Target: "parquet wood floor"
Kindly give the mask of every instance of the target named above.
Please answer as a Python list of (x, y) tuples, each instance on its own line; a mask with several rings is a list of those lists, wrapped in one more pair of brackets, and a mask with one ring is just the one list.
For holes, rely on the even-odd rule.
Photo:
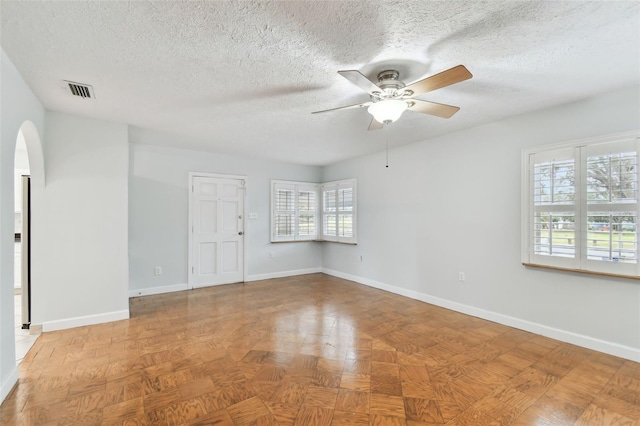
[(336, 425), (640, 425), (640, 364), (613, 357), (321, 274), (217, 287), (130, 299), (131, 320), (42, 334), (20, 366), (20, 380), (0, 408), (0, 421), (4, 425)]

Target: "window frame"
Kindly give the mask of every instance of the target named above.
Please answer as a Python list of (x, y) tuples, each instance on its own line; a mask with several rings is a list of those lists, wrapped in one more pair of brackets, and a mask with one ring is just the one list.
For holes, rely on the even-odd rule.
[[(305, 182), (277, 180), (271, 180), (271, 215), (270, 228), (271, 242), (311, 241), (316, 241), (318, 234), (318, 184)], [(285, 210), (292, 213), (293, 219), (293, 235), (281, 236), (276, 235), (276, 217), (281, 210), (277, 210), (277, 190), (290, 189), (294, 192), (293, 201), (293, 210)], [(312, 235), (300, 235), (300, 220), (299, 197), (300, 192), (311, 192), (315, 193), (314, 225), (315, 233)]]
[[(357, 182), (355, 178), (329, 182), (320, 184), (320, 210), (319, 214), (320, 224), (320, 237), (322, 241), (328, 241), (349, 244), (357, 244)], [(351, 210), (345, 209), (340, 209), (340, 191), (350, 189), (352, 193)], [(351, 216), (351, 236), (340, 235), (339, 231), (341, 222), (340, 217)], [(335, 190), (335, 211), (325, 211), (325, 192)], [(336, 231), (336, 235), (327, 235), (325, 228), (325, 216), (335, 216)]]
[[(275, 243), (283, 242), (323, 241), (347, 244), (357, 244), (357, 183), (355, 178), (323, 183), (316, 183), (281, 180), (271, 180), (270, 209), (270, 242)], [(294, 193), (294, 211), (288, 210), (293, 216), (294, 224), (294, 230), (292, 235), (282, 236), (276, 236), (276, 216), (278, 215), (276, 195), (279, 189), (291, 189)], [(351, 236), (337, 235), (326, 235), (324, 227), (325, 212), (324, 207), (324, 198), (325, 190), (329, 190), (335, 187), (336, 193), (335, 203), (336, 207), (334, 212), (337, 228), (340, 216), (351, 216)], [(306, 191), (315, 192), (314, 230), (315, 235), (300, 235), (300, 226), (299, 193)], [(338, 204), (338, 191), (352, 189), (352, 203), (351, 210), (340, 210)]]
[[(587, 159), (589, 155), (594, 155), (593, 151), (610, 152), (609, 156), (626, 151), (621, 147), (633, 147), (637, 155), (635, 175), (637, 184), (635, 189), (640, 192), (640, 131), (634, 131), (530, 148), (522, 151), (521, 187), (522, 191), (521, 208), (522, 213), (521, 232), (521, 258), (523, 265), (607, 275), (621, 276), (631, 278), (640, 278), (640, 196), (632, 203), (615, 202), (603, 203), (603, 211), (615, 211), (624, 205), (624, 211), (634, 212), (636, 219), (635, 237), (636, 241), (636, 263), (598, 260), (590, 258), (588, 253), (589, 225), (588, 218), (590, 212), (598, 211), (598, 204), (588, 202), (587, 195), (588, 185), (587, 181), (588, 177)], [(562, 151), (571, 153), (571, 158), (575, 158), (575, 179), (573, 204), (555, 204), (551, 202), (543, 207), (535, 205), (534, 170), (535, 156), (552, 156), (557, 153), (562, 158)], [(536, 211), (543, 211), (546, 206), (549, 211), (574, 212), (574, 237), (573, 245), (575, 252), (574, 258), (549, 255), (536, 254), (534, 249), (535, 239), (534, 221)]]

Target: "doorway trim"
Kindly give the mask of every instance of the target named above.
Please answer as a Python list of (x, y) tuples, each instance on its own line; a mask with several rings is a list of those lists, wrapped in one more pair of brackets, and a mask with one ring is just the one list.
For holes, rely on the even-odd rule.
[(43, 251), (44, 241), (43, 229), (45, 220), (44, 194), (46, 185), (46, 172), (42, 142), (40, 135), (34, 123), (26, 119), (21, 125), (19, 129), (24, 138), (29, 162), (30, 188), (30, 257), (29, 272), (31, 284), (30, 289), (30, 314), (31, 330), (37, 331), (43, 325), (41, 306), (46, 302), (39, 297), (41, 287), (47, 282), (45, 272), (42, 268), (41, 261), (45, 255)]
[(188, 172), (188, 226), (187, 230), (188, 234), (188, 257), (187, 272), (188, 278), (187, 283), (189, 291), (194, 289), (193, 275), (191, 271), (193, 264), (193, 235), (192, 231), (193, 223), (194, 202), (193, 181), (195, 177), (201, 177), (244, 180), (244, 199), (242, 217), (242, 223), (244, 231), (244, 241), (242, 253), (243, 260), (242, 283), (247, 282), (248, 273), (247, 248), (247, 207), (248, 177), (244, 175), (225, 174), (202, 172)]
[[(11, 142), (1, 141), (4, 144), (11, 143), (13, 155), (10, 168), (2, 169), (2, 176), (0, 180), (6, 178), (15, 185), (13, 181), (15, 170), (15, 149), (19, 133), (22, 132), (26, 145), (31, 177), (32, 227), (32, 259), (35, 259), (31, 266), (32, 282), (32, 288), (37, 297), (37, 285), (41, 282), (38, 278), (41, 274), (38, 264), (39, 257), (43, 237), (40, 229), (42, 224), (45, 182), (45, 166), (42, 141), (38, 127), (31, 119), (19, 119), (20, 125), (11, 131), (11, 123), (5, 123), (7, 132), (2, 134), (11, 138)], [(7, 321), (11, 324), (10, 331), (2, 337), (7, 339), (2, 342), (3, 349), (0, 353), (0, 360), (4, 365), (11, 364), (15, 367), (0, 378), (0, 403), (2, 403), (19, 379), (18, 367), (15, 363), (15, 315), (13, 307), (14, 300), (13, 289), (14, 282), (11, 274), (11, 278), (1, 283), (0, 302), (8, 306), (7, 301), (4, 297), (10, 295), (12, 309), (3, 309), (0, 305), (0, 318), (2, 322)], [(11, 237), (11, 246), (6, 246), (7, 250), (2, 252), (2, 262), (9, 262), (12, 266), (15, 260), (13, 247), (15, 234), (13, 219), (9, 230), (2, 227), (1, 234), (5, 237)], [(14, 200), (7, 200), (12, 212)], [(35, 307), (31, 313), (38, 315), (38, 311)], [(4, 65), (4, 53), (2, 61)], [(37, 120), (40, 124), (43, 120)]]

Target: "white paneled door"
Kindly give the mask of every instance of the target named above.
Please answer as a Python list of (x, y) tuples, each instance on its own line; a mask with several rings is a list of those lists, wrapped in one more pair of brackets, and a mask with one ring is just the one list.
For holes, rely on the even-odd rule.
[(244, 215), (245, 179), (197, 176), (192, 176), (191, 187), (191, 225), (190, 280), (191, 288), (240, 282), (244, 281)]

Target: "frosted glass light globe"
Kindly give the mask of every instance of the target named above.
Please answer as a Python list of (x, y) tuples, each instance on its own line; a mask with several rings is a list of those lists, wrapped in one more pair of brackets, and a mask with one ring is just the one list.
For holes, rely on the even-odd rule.
[(375, 120), (381, 123), (396, 121), (408, 107), (407, 103), (401, 100), (396, 100), (390, 99), (388, 100), (383, 100), (375, 103), (368, 107), (368, 112), (373, 116)]

